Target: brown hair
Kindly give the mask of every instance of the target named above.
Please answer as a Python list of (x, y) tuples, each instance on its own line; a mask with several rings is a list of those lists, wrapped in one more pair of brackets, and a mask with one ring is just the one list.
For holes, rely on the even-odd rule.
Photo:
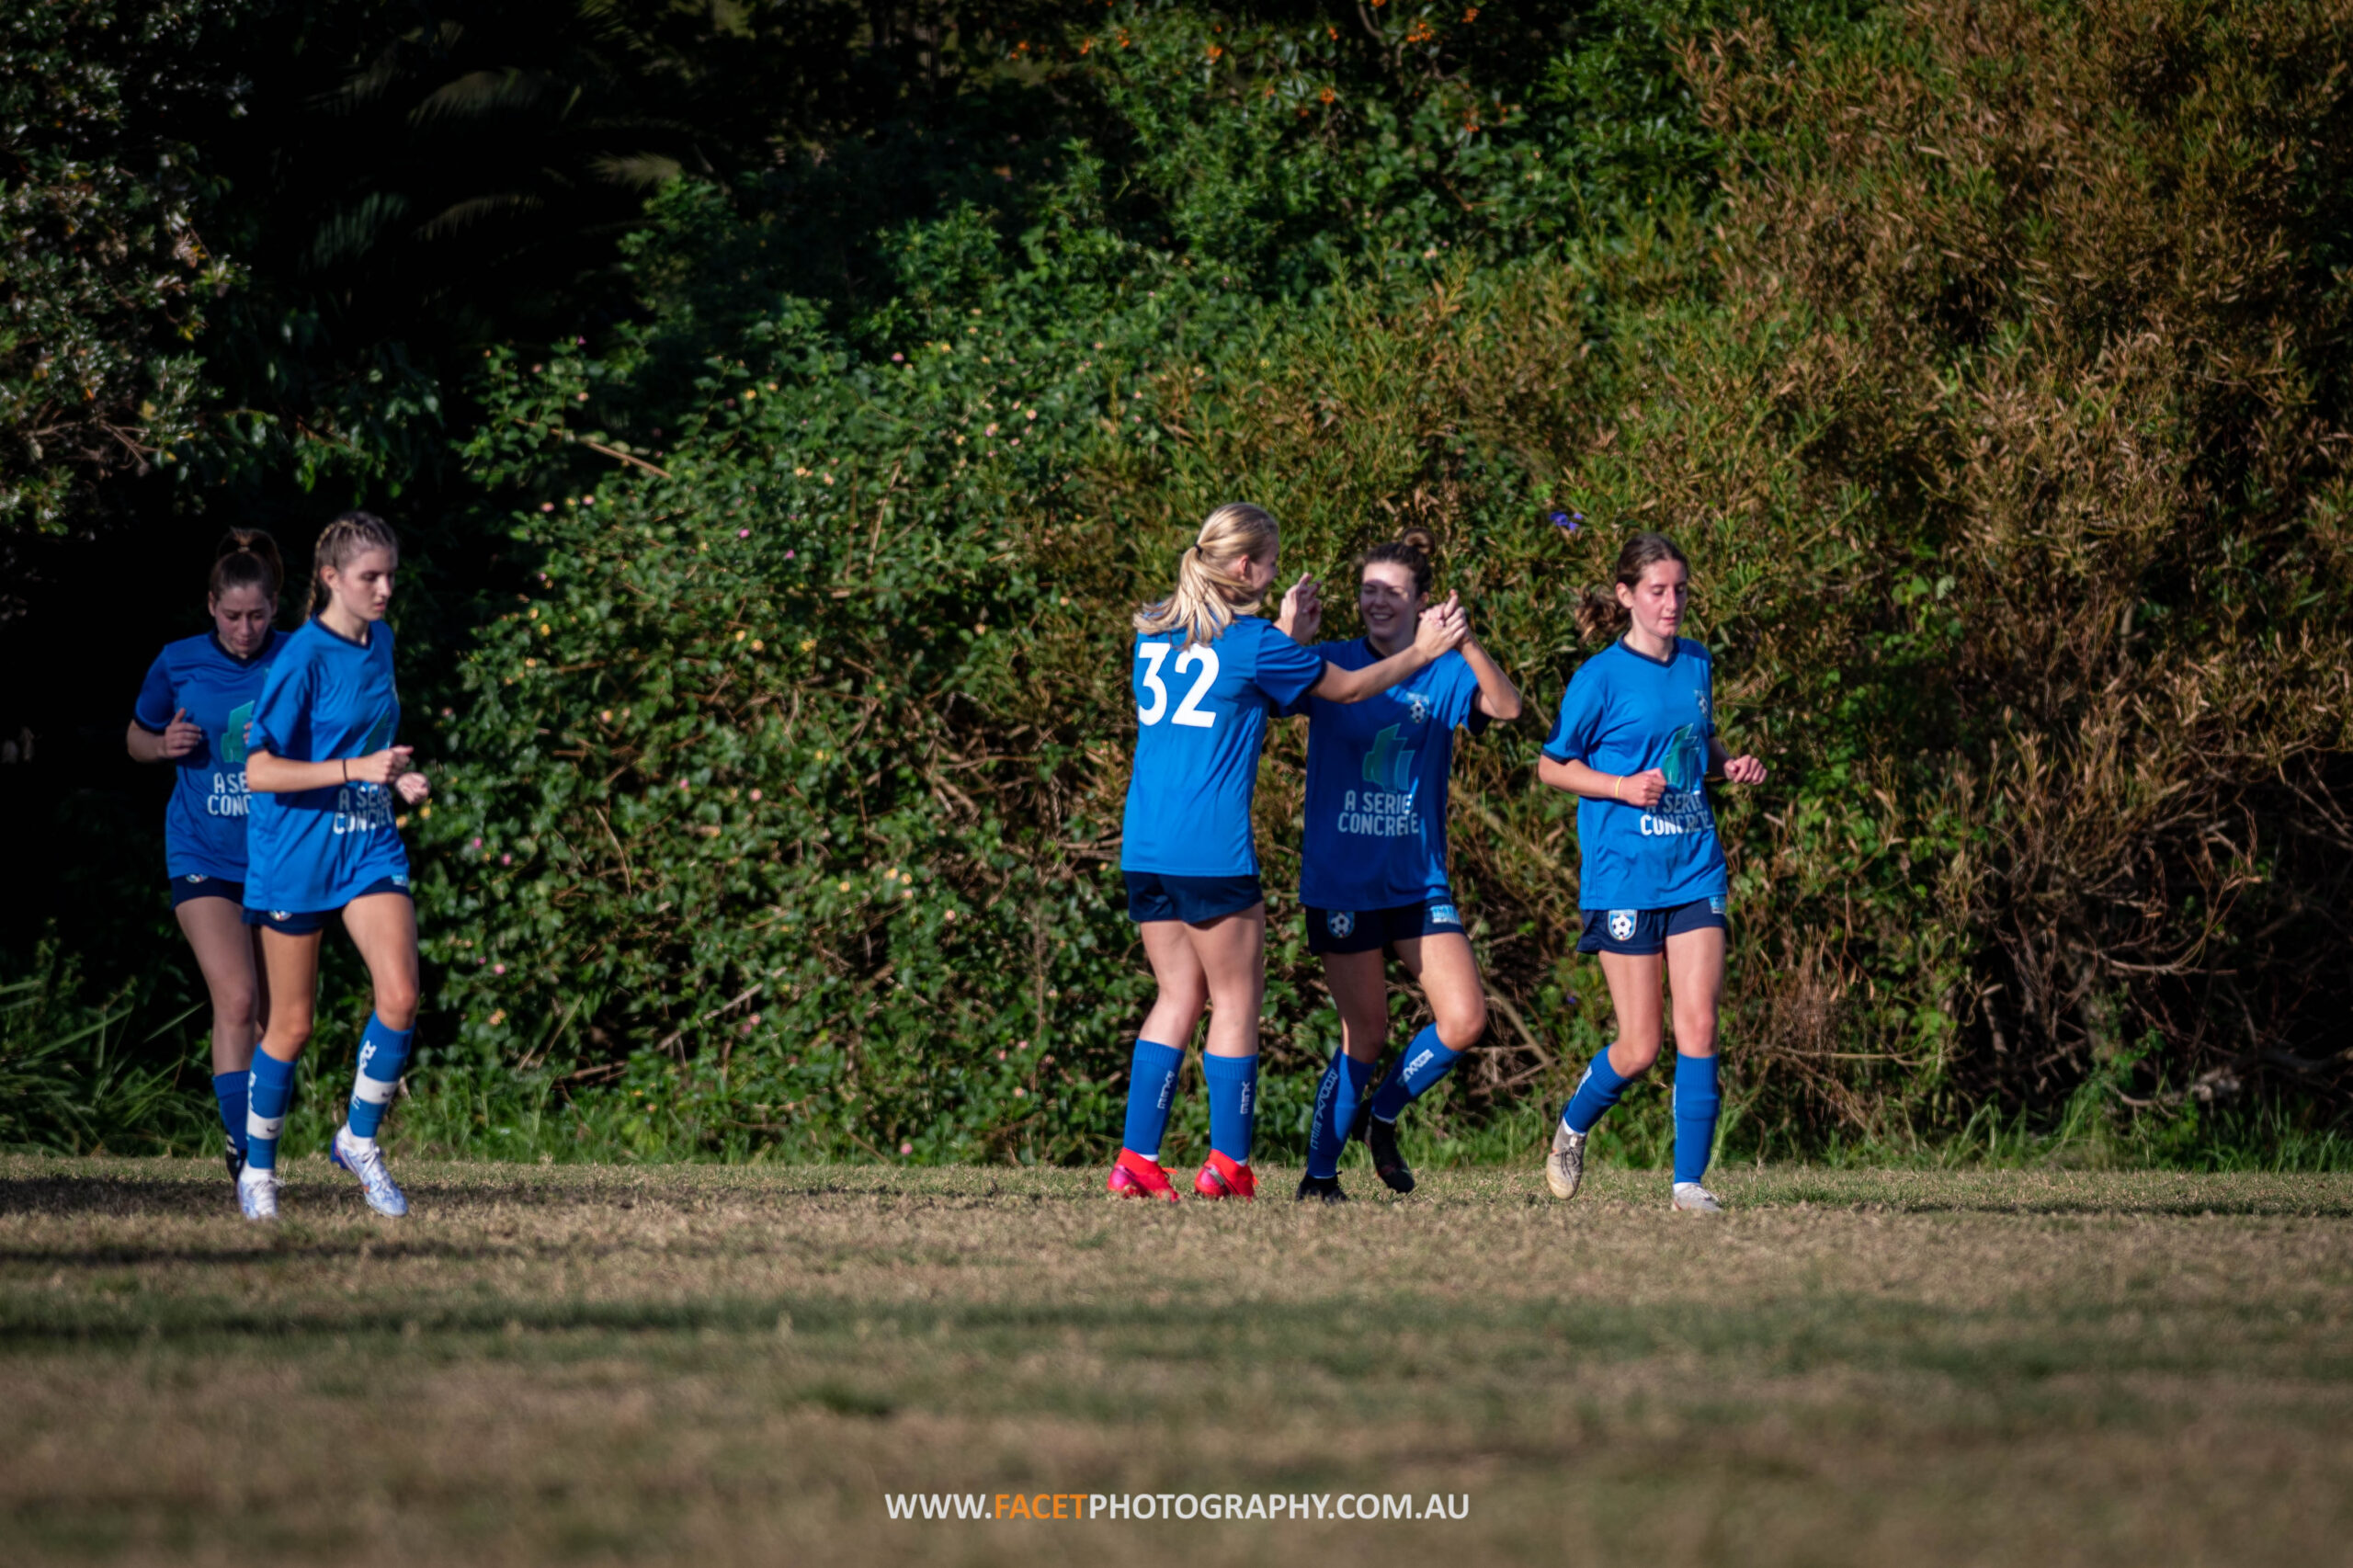
[(1361, 584), (1364, 569), (1373, 564), (1392, 563), (1405, 567), (1412, 574), (1416, 594), (1425, 597), (1429, 593), (1432, 576), (1431, 558), (1435, 552), (1435, 538), (1427, 528), (1415, 527), (1404, 529), (1396, 540), (1373, 547), (1363, 553), (1357, 562), (1357, 574)]
[(1168, 597), (1144, 607), (1132, 619), (1133, 629), (1147, 635), (1184, 629), (1187, 647), (1215, 641), (1238, 614), (1255, 608), (1263, 596), (1233, 573), (1233, 562), (1263, 547), (1279, 542), (1278, 525), (1269, 514), (1254, 505), (1232, 503), (1218, 506), (1204, 522), (1195, 543), (1180, 556), (1176, 586)]
[[(1637, 586), (1650, 566), (1670, 561), (1688, 567), (1688, 559), (1665, 535), (1643, 530), (1630, 537), (1620, 552), (1613, 581), (1631, 589)], [(1579, 636), (1588, 640), (1608, 640), (1621, 634), (1631, 619), (1611, 588), (1597, 587), (1586, 589), (1574, 613)]]
[(372, 549), (387, 550), (398, 560), (399, 546), (396, 535), (381, 518), (364, 511), (348, 511), (335, 517), (322, 532), (315, 546), (311, 603), (307, 613), (315, 618), (329, 604), (330, 595), (324, 582), (324, 573), (331, 567), (340, 572), (356, 555)]
[(259, 529), (233, 528), (219, 542), (208, 581), (209, 593), (216, 600), (233, 587), (258, 586), (267, 599), (277, 600), (283, 582), (283, 567), (279, 551), (270, 534)]

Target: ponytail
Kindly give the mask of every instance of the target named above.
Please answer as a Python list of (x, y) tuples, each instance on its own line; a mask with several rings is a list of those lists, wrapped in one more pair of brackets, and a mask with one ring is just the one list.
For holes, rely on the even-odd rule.
[(216, 601), (233, 587), (257, 586), (267, 599), (277, 601), (283, 583), (283, 566), (278, 550), (271, 535), (260, 529), (233, 528), (219, 543), (208, 580), (209, 592)]
[(327, 607), (331, 597), (324, 577), (329, 567), (341, 571), (350, 560), (366, 551), (379, 549), (390, 551), (397, 562), (399, 551), (398, 540), (390, 526), (374, 515), (364, 511), (348, 511), (335, 517), (322, 532), (315, 546), (311, 601), (307, 613), (314, 618)]
[(1256, 608), (1263, 595), (1233, 572), (1233, 562), (1263, 547), (1279, 543), (1279, 528), (1269, 514), (1253, 505), (1234, 503), (1222, 506), (1209, 516), (1193, 544), (1180, 556), (1176, 586), (1169, 597), (1144, 607), (1132, 618), (1133, 630), (1146, 635), (1184, 630), (1187, 647), (1214, 642), (1237, 615)]
[[(1688, 559), (1665, 535), (1644, 530), (1630, 537), (1620, 553), (1614, 577), (1615, 584), (1632, 589), (1639, 585), (1645, 572), (1653, 565), (1670, 561), (1688, 567)], [(1631, 617), (1611, 588), (1591, 587), (1584, 590), (1574, 614), (1580, 637), (1588, 641), (1609, 641), (1622, 634), (1631, 622)]]

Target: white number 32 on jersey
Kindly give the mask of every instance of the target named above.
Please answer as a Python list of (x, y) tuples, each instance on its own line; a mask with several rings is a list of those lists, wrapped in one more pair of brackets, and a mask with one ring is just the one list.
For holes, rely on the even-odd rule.
[(1139, 680), (1150, 700), (1138, 706), (1138, 719), (1144, 727), (1159, 723), (1165, 716), (1176, 725), (1207, 729), (1214, 726), (1217, 715), (1199, 707), (1219, 676), (1220, 662), (1214, 648), (1196, 644), (1176, 653), (1173, 668), (1177, 675), (1197, 667), (1200, 672), (1171, 717), (1168, 713), (1168, 691), (1161, 677), (1161, 669), (1172, 650), (1165, 643), (1142, 644), (1137, 652), (1144, 665)]

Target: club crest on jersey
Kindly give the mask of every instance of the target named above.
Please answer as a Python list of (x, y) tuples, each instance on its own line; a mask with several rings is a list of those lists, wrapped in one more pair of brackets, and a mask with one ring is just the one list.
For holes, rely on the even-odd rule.
[(1636, 912), (1630, 910), (1611, 910), (1608, 917), (1608, 928), (1609, 936), (1614, 939), (1621, 942), (1629, 940), (1633, 937), (1636, 926)]
[(1408, 694), (1407, 700), (1410, 722), (1417, 725), (1426, 722), (1429, 710), (1429, 699), (1424, 693)]
[(1427, 918), (1429, 924), (1458, 926), (1461, 924), (1455, 907), (1450, 903), (1442, 903), (1432, 904), (1428, 910)]
[(1353, 913), (1345, 911), (1332, 911), (1327, 915), (1327, 928), (1334, 937), (1345, 938), (1352, 934), (1355, 923)]

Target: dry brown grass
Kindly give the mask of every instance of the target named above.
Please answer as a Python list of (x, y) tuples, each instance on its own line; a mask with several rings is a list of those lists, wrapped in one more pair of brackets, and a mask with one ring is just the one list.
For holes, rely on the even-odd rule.
[[(374, 1221), (323, 1165), (297, 1168), (275, 1233), (243, 1226), (218, 1170), (202, 1165), (0, 1160), (0, 1561), (930, 1562), (1426, 1561), (1854, 1563), (2340, 1562), (2353, 1526), (2353, 1177), (1725, 1172), (1718, 1184), (1737, 1212), (1715, 1223), (1665, 1213), (1662, 1176), (1608, 1172), (1574, 1209), (1549, 1202), (1530, 1170), (1438, 1175), (1413, 1202), (1161, 1210), (1099, 1199), (1091, 1173), (835, 1168), (534, 1168), (411, 1165), (412, 1219)], [(886, 1491), (1183, 1491), (1469, 1493), (1466, 1523), (908, 1524), (885, 1518)]]

